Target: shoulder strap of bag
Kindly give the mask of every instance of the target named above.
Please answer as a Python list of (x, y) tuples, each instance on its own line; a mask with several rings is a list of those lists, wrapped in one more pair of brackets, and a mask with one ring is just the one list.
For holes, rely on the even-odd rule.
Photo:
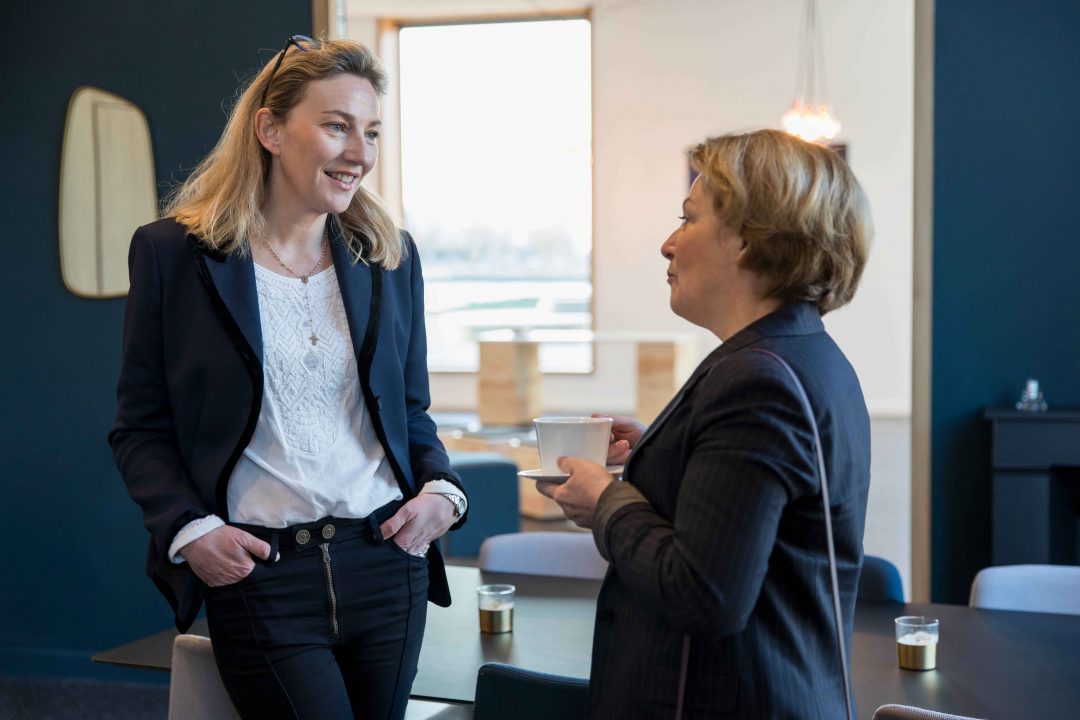
[(767, 350), (756, 349), (752, 351), (770, 356), (781, 364), (793, 381), (798, 391), (805, 415), (813, 430), (814, 440), (817, 457), (828, 549), (828, 555), (837, 644), (840, 658), (846, 710), (846, 717), (850, 720), (854, 720), (853, 708), (849, 680), (849, 671), (843, 632), (843, 626), (840, 602), (828, 487), (824, 456), (817, 425), (809, 399), (801, 382), (789, 364), (777, 354)]
[[(826, 469), (817, 425), (810, 402), (803, 386), (792, 368), (782, 357), (768, 350), (754, 349), (753, 352), (758, 352), (774, 358), (785, 370), (793, 381), (798, 391), (803, 409), (813, 431), (822, 496), (824, 521), (826, 530), (828, 555), (836, 637), (840, 660), (847, 720), (854, 720), (853, 707), (849, 682), (849, 673), (840, 602)], [(685, 634), (683, 643), (675, 720), (682, 720), (691, 641), (690, 634)]]

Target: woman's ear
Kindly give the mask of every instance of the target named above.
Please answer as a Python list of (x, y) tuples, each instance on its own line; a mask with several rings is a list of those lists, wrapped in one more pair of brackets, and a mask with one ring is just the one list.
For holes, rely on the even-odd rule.
[(744, 258), (748, 251), (748, 244), (745, 238), (740, 235), (736, 235), (738, 243), (737, 259), (741, 262), (743, 258)]
[(267, 108), (263, 107), (257, 111), (254, 122), (255, 133), (262, 146), (272, 155), (278, 155), (280, 151), (280, 125), (272, 112)]

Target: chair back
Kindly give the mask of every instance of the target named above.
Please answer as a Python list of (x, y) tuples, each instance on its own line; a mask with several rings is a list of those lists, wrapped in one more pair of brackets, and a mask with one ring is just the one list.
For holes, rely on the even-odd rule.
[(473, 720), (504, 720), (509, 717), (518, 720), (583, 720), (586, 715), (588, 683), (586, 679), (574, 678), (531, 671), (499, 663), (489, 663), (482, 666), (478, 673)]
[(902, 580), (898, 570), (892, 563), (881, 557), (865, 555), (859, 581), (856, 600), (863, 601), (904, 603), (904, 596)]
[(468, 522), (457, 530), (442, 536), (439, 541), (444, 557), (476, 557), (483, 540), (490, 536), (517, 531), (520, 527), (518, 467), (507, 457), (496, 453), (478, 452), (450, 452), (449, 457), (451, 465), (461, 478), (469, 494)]
[(477, 567), (482, 571), (501, 572), (593, 579), (602, 579), (607, 571), (608, 563), (600, 554), (590, 533), (566, 532), (532, 532), (503, 534), (489, 537), (481, 544)]
[(979, 608), (1066, 614), (1080, 614), (1080, 567), (1052, 565), (1013, 565), (985, 568), (977, 574), (972, 584), (969, 606)]
[(169, 701), (168, 720), (240, 720), (221, 680), (214, 658), (210, 638), (187, 634), (180, 634), (175, 639), (173, 645)]
[(873, 720), (978, 720), (977, 718), (937, 712), (909, 706), (890, 704), (879, 707), (873, 715)]

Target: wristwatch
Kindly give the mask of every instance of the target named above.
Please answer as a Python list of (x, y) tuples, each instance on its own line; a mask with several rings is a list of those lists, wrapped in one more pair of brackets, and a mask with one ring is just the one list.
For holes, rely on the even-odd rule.
[(459, 518), (464, 514), (465, 508), (465, 502), (460, 496), (450, 493), (436, 493), (447, 499), (452, 503), (454, 510), (454, 517)]

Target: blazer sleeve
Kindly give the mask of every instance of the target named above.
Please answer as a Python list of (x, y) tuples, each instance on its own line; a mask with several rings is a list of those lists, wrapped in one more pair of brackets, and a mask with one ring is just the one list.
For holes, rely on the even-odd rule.
[(623, 584), (661, 609), (672, 624), (685, 632), (716, 639), (743, 630), (756, 603), (785, 506), (793, 499), (817, 491), (813, 436), (792, 383), (764, 358), (746, 357), (755, 353), (742, 353), (729, 358), (694, 390), (688, 435), (681, 446), (687, 452), (673, 520), (661, 516), (636, 487), (614, 482), (601, 496), (594, 532)]
[[(429, 376), (427, 362), (426, 328), (424, 304), (424, 285), (420, 260), (415, 243), (411, 237), (406, 233), (410, 258), (411, 310), (411, 324), (409, 344), (404, 369), (404, 380), (410, 461), (418, 488), (431, 480), (442, 479), (449, 481), (466, 493), (460, 477), (452, 468), (444, 446), (437, 436), (437, 428), (428, 411), (430, 404)], [(456, 529), (463, 525), (468, 515), (467, 511), (451, 529)]]
[(142, 508), (144, 524), (150, 533), (159, 560), (163, 560), (175, 534), (188, 522), (211, 513), (194, 489), (179, 452), (167, 384), (163, 350), (162, 281), (155, 244), (144, 227), (134, 234), (129, 253), (130, 288), (126, 306), (122, 346), (122, 362), (117, 391), (118, 411), (115, 423), (108, 437), (118, 469), (131, 497)]

